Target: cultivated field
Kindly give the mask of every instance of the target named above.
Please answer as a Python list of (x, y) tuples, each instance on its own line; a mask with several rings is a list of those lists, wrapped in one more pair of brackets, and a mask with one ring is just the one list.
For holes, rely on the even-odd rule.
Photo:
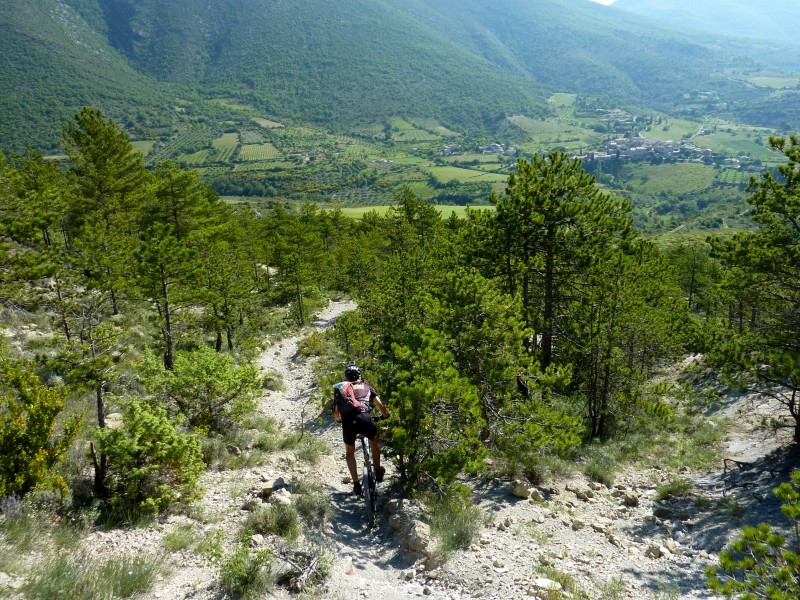
[(709, 188), (713, 183), (716, 172), (712, 166), (699, 163), (683, 163), (652, 165), (641, 163), (634, 165), (628, 165), (623, 168), (622, 179), (639, 193), (654, 195), (663, 192), (668, 192), (678, 194), (684, 194)]
[(263, 144), (254, 144), (242, 145), (236, 160), (243, 161), (267, 161), (277, 159), (281, 157), (280, 151), (271, 143), (267, 143)]

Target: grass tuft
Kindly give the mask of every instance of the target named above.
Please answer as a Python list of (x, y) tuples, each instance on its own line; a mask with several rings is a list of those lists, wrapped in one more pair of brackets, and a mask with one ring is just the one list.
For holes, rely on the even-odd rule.
[(250, 530), (256, 533), (277, 535), (291, 542), (295, 541), (301, 535), (301, 526), (298, 511), (295, 506), (278, 504), (259, 507), (256, 511), (250, 514), (244, 529)]
[(86, 560), (85, 556), (62, 555), (52, 555), (38, 567), (36, 576), (29, 580), (22, 588), (26, 598), (33, 600), (103, 600), (115, 598), (127, 598), (146, 592), (151, 589), (157, 578), (163, 572), (163, 563), (161, 559), (148, 556), (118, 556), (99, 561)]
[(295, 484), (293, 489), (294, 505), (305, 523), (321, 527), (332, 514), (331, 499), (329, 495), (321, 484), (307, 481), (300, 481)]
[(431, 511), (431, 526), (432, 532), (439, 540), (439, 552), (446, 556), (454, 551), (468, 548), (478, 536), (483, 526), (484, 516), (480, 509), (466, 499), (458, 495), (433, 500), (430, 505)]

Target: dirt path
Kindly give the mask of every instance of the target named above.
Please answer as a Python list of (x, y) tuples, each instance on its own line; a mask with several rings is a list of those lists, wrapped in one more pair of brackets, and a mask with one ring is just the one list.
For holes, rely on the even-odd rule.
[[(314, 390), (312, 362), (298, 356), (298, 342), (313, 329), (322, 330), (332, 326), (338, 316), (355, 308), (354, 302), (331, 302), (313, 322), (310, 329), (287, 338), (262, 354), (256, 363), (266, 371), (278, 373), (284, 378), (285, 388), (279, 392), (272, 392), (261, 402), (261, 412), (282, 422), (285, 428), (298, 430), (304, 425), (306, 433), (324, 440), (334, 453), (325, 457), (314, 472), (315, 479), (325, 486), (332, 498), (333, 515), (327, 541), (335, 554), (333, 576), (326, 586), (325, 596), (347, 598), (360, 597), (386, 600), (405, 599), (421, 594), (423, 589), (419, 582), (405, 582), (402, 571), (413, 565), (413, 559), (397, 547), (397, 543), (385, 524), (372, 530), (367, 529), (361, 499), (352, 495), (345, 462), (340, 426), (326, 415), (320, 424), (317, 410), (307, 405)], [(379, 497), (379, 509), (387, 499)], [(387, 480), (392, 476), (390, 465)]]

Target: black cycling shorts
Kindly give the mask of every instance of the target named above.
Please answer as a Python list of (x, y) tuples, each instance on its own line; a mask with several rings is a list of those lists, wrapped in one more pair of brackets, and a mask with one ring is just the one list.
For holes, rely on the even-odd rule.
[(342, 418), (343, 438), (344, 443), (349, 446), (354, 446), (356, 441), (356, 436), (361, 433), (367, 438), (371, 440), (377, 435), (377, 428), (369, 413), (354, 413), (353, 415)]

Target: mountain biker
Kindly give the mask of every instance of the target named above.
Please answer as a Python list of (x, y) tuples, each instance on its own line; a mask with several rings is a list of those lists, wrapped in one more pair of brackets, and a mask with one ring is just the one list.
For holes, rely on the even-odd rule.
[(361, 370), (351, 362), (344, 372), (345, 380), (335, 385), (333, 408), (335, 420), (341, 423), (346, 454), (346, 461), (353, 483), (353, 493), (359, 496), (362, 492), (362, 486), (358, 476), (355, 449), (356, 436), (360, 433), (370, 440), (376, 479), (380, 483), (385, 473), (385, 468), (380, 465), (380, 445), (377, 433), (377, 428), (370, 414), (372, 402), (376, 405), (384, 418), (388, 418), (388, 412), (374, 388), (361, 378)]

